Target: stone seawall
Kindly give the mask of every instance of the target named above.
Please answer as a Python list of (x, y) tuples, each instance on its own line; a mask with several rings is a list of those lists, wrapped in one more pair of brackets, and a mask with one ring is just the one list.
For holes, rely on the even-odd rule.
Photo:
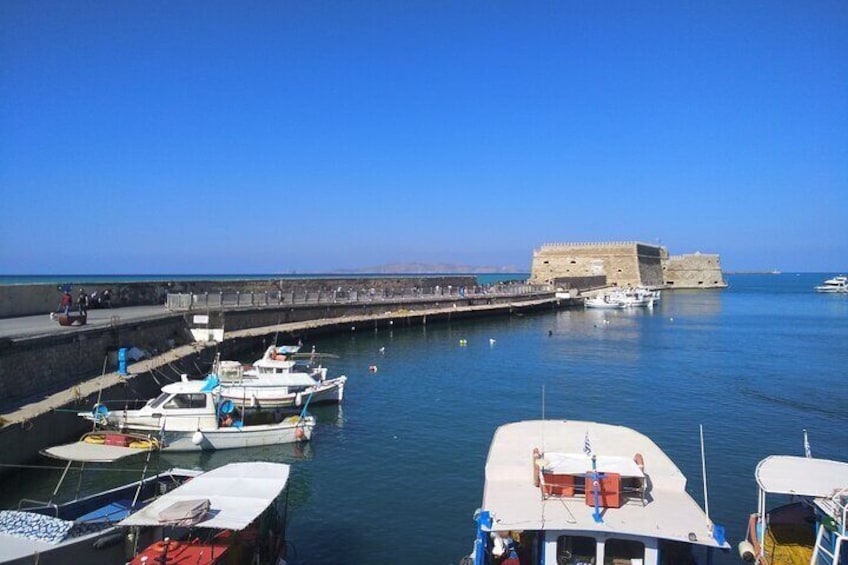
[[(113, 307), (163, 304), (168, 293), (179, 293), (258, 292), (317, 292), (330, 293), (335, 290), (366, 292), (373, 288), (379, 292), (415, 287), (420, 289), (472, 286), (477, 284), (475, 276), (458, 275), (447, 276), (372, 277), (333, 277), (227, 280), (155, 281), (104, 283), (93, 283), (82, 280), (72, 283), (72, 295), (76, 303), (81, 288), (89, 295), (93, 292), (100, 294), (109, 288)], [(61, 296), (56, 284), (45, 284), (0, 285), (0, 318), (27, 316), (57, 311)]]
[(60, 334), (1, 341), (0, 350), (0, 405), (4, 406), (17, 403), (23, 399), (51, 393), (61, 389), (73, 386), (83, 379), (116, 369), (116, 351), (122, 347), (135, 347), (153, 354), (170, 350), (177, 346), (189, 343), (193, 339), (182, 317), (178, 315), (168, 315), (157, 319), (140, 321), (106, 328), (91, 328), (69, 334)]

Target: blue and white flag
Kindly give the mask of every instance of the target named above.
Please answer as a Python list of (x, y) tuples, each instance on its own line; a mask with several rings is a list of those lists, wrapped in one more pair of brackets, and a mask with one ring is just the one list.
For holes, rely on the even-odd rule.
[(591, 456), (592, 452), (590, 440), (589, 436), (587, 431), (585, 435), (583, 450), (584, 452), (587, 456)]

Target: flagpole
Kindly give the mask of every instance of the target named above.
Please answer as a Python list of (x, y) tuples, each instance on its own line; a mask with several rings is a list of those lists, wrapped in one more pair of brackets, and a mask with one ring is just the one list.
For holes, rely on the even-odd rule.
[(709, 515), (709, 508), (707, 484), (707, 480), (705, 460), (704, 440), (703, 431), (703, 425), (699, 423), (700, 433), (700, 441), (702, 465), (703, 486), (704, 490), (705, 512), (707, 523), (707, 527), (712, 530)]

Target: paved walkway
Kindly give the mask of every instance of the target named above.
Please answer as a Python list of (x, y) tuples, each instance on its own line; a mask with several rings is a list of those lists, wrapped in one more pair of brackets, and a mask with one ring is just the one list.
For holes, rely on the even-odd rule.
[(0, 337), (15, 338), (58, 334), (66, 332), (77, 332), (88, 327), (107, 327), (115, 323), (125, 323), (130, 321), (177, 315), (182, 312), (171, 312), (161, 305), (157, 306), (143, 306), (125, 307), (110, 309), (94, 309), (88, 311), (87, 322), (86, 326), (60, 326), (58, 321), (50, 319), (47, 313), (42, 315), (13, 318), (0, 319)]

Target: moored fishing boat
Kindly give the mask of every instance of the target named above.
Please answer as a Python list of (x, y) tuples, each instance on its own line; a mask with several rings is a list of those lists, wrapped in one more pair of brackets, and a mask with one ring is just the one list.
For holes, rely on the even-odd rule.
[(585, 299), (584, 304), (586, 308), (601, 309), (624, 309), (626, 305), (618, 301), (611, 300), (608, 294)]
[(141, 409), (111, 411), (104, 404), (99, 404), (90, 412), (81, 412), (79, 415), (105, 428), (111, 428), (138, 433), (155, 435), (164, 451), (190, 451), (226, 449), (309, 441), (315, 424), (315, 419), (306, 413), (307, 402), (300, 414), (290, 416), (280, 413), (261, 413), (237, 409), (232, 402), (220, 397), (219, 383), (216, 377), (210, 376), (202, 380), (189, 380), (185, 378), (181, 381), (163, 386), (161, 395), (148, 401)]
[(120, 522), (123, 527), (153, 529), (156, 541), (139, 552), (131, 563), (138, 565), (146, 563), (208, 565), (219, 563), (240, 563), (273, 564), (283, 563), (286, 554), (285, 521), (285, 509), (281, 495), (288, 482), (290, 467), (284, 464), (265, 462), (244, 462), (225, 465), (202, 474), (190, 482), (161, 497), (153, 503)]
[[(848, 561), (848, 534), (846, 530), (848, 511), (848, 463), (809, 457), (785, 456), (770, 456), (760, 462), (754, 472), (759, 491), (757, 513), (750, 515), (745, 540), (739, 544), (739, 553), (743, 560), (764, 565), (778, 565), (784, 563), (800, 563), (814, 565), (845, 565)], [(767, 500), (771, 494), (792, 498), (789, 502), (770, 509)]]
[(722, 526), (716, 526), (686, 491), (686, 478), (662, 450), (647, 437), (629, 428), (584, 421), (539, 420), (513, 423), (499, 427), (494, 434), (486, 464), (482, 508), (476, 513), (477, 533), (473, 552), (465, 561), (477, 565), (500, 563), (540, 565), (546, 563), (573, 565), (588, 563), (637, 563), (648, 565), (707, 562), (713, 549), (729, 549)]
[(230, 400), (238, 407), (249, 407), (253, 409), (261, 409), (300, 408), (309, 397), (312, 404), (325, 403), (341, 403), (344, 395), (344, 387), (348, 377), (343, 375), (335, 378), (327, 378), (328, 370), (324, 367), (316, 366), (312, 363), (302, 366), (284, 354), (276, 353), (280, 349), (272, 345), (266, 352), (262, 359), (256, 361), (251, 369), (245, 370), (240, 363), (233, 361), (220, 361), (217, 365), (215, 373), (220, 383), (220, 394), (222, 398)]
[[(145, 436), (111, 433), (88, 433), (77, 442), (49, 448), (43, 451), (44, 455), (66, 461), (65, 469), (49, 501), (43, 502), (24, 500), (13, 510), (0, 511), (0, 563), (34, 563), (45, 564), (88, 563), (123, 563), (127, 557), (128, 543), (140, 538), (128, 538), (126, 528), (117, 523), (125, 517), (148, 504), (157, 497), (198, 475), (198, 471), (175, 469), (148, 475), (150, 456), (157, 447), (156, 442)], [(54, 502), (67, 478), (72, 465), (78, 464), (82, 467), (95, 463), (108, 463), (146, 452), (147, 457), (140, 479), (134, 482), (63, 502)], [(149, 531), (139, 531), (142, 541), (152, 541)]]

